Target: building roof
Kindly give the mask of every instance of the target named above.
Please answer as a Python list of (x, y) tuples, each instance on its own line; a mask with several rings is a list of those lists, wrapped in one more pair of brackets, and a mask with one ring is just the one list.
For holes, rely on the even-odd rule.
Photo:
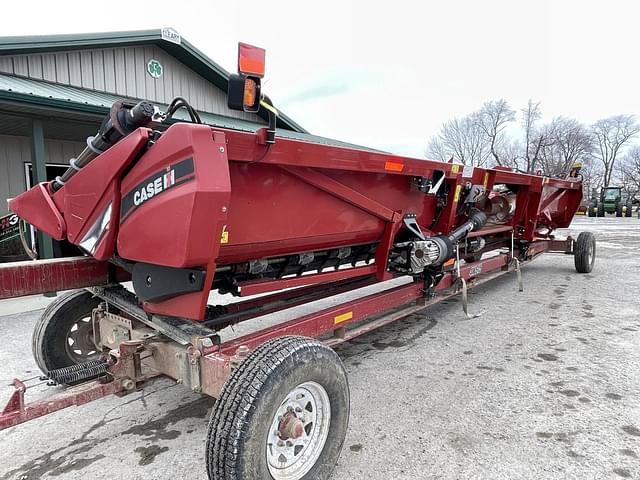
[[(153, 30), (95, 33), (33, 36), (0, 37), (0, 55), (22, 55), (34, 53), (53, 52), (99, 48), (107, 48), (149, 44), (158, 46), (222, 90), (226, 92), (228, 87), (229, 72), (216, 63), (171, 29), (157, 29)], [(278, 128), (304, 133), (309, 133), (281, 111), (278, 121)], [(262, 108), (257, 114), (266, 120), (269, 114)], [(96, 95), (96, 92), (82, 91), (89, 96)]]
[[(0, 73), (0, 101), (3, 101), (36, 107), (44, 107), (73, 112), (106, 115), (115, 101), (122, 100), (121, 96), (37, 80), (24, 78)], [(203, 112), (198, 112), (204, 123), (212, 126), (250, 132), (254, 132), (265, 125), (241, 119)], [(367, 148), (348, 143), (312, 135), (305, 132), (296, 131), (279, 128), (276, 134), (280, 137), (289, 138), (323, 144), (332, 145), (363, 150), (372, 150)], [(186, 120), (188, 116), (182, 111), (178, 111), (174, 118)], [(157, 105), (162, 109), (166, 109), (166, 105)]]

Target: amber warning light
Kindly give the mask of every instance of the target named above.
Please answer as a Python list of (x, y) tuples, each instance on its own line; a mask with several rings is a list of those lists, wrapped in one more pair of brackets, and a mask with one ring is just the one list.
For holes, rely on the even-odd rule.
[(253, 113), (257, 113), (260, 108), (261, 94), (260, 79), (264, 76), (265, 70), (265, 50), (261, 48), (243, 43), (239, 43), (238, 54), (238, 74), (234, 74), (230, 75), (228, 83), (227, 101), (229, 108)]

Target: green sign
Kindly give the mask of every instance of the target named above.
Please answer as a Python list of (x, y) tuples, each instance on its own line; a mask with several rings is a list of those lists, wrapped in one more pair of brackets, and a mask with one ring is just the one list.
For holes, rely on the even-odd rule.
[(147, 67), (147, 71), (153, 78), (157, 79), (163, 76), (163, 67), (159, 61), (155, 59), (150, 59), (148, 62)]
[(8, 214), (0, 218), (0, 243), (14, 238), (19, 235), (19, 224), (18, 226), (19, 219), (17, 215), (13, 214)]

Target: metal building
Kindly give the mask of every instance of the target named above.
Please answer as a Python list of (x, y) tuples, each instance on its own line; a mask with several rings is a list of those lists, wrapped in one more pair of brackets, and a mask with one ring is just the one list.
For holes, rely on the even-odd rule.
[[(164, 107), (176, 96), (184, 97), (198, 110), (203, 121), (212, 125), (252, 131), (266, 123), (267, 113), (251, 114), (229, 110), (226, 106), (226, 93), (229, 74), (172, 29), (166, 28), (161, 30), (25, 37), (0, 37), (0, 218), (7, 213), (5, 200), (22, 192), (35, 183), (52, 179), (66, 169), (69, 160), (86, 146), (80, 139), (93, 135), (112, 103), (119, 99), (150, 100)], [(285, 115), (280, 115), (278, 122), (279, 130), (286, 135), (306, 134), (305, 130)], [(49, 257), (52, 252), (51, 240), (40, 238), (42, 256)]]

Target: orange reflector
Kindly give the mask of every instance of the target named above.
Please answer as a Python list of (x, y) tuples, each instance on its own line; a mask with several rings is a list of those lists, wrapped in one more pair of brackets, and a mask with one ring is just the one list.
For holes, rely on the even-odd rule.
[(403, 171), (404, 165), (405, 164), (387, 161), (384, 166), (385, 170), (399, 172)]
[(255, 81), (250, 78), (245, 78), (244, 88), (243, 103), (245, 107), (252, 107), (256, 104), (257, 85)]
[(238, 56), (238, 72), (259, 77), (263, 77), (265, 73), (265, 51), (264, 49), (243, 43), (239, 43)]
[(455, 259), (451, 258), (453, 259), (450, 259), (443, 264), (444, 267), (448, 267), (454, 265), (455, 263)]

